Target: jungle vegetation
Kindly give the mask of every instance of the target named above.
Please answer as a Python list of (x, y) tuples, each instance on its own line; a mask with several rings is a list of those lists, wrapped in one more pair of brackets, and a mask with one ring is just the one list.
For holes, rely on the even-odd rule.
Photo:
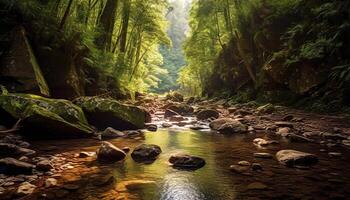
[(333, 108), (349, 102), (350, 68), (350, 16), (350, 2), (345, 0), (195, 0), (168, 0), (46, 0), (0, 0), (1, 9), (16, 15), (15, 22), (7, 22), (8, 18), (1, 18), (3, 52), (6, 52), (6, 38), (10, 38), (10, 23), (23, 25), (53, 97), (72, 98), (79, 96), (112, 93), (119, 97), (133, 97), (136, 92), (166, 92), (170, 90), (177, 90), (189, 96), (226, 97), (235, 97), (235, 101), (242, 102), (253, 100), (303, 103), (311, 101), (313, 106), (324, 104)]

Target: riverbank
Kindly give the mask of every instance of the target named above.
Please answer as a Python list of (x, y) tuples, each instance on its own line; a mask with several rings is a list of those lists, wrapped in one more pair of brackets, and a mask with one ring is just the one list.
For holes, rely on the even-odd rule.
[[(160, 145), (162, 152), (152, 164), (137, 163), (128, 155), (124, 160), (113, 164), (106, 164), (98, 162), (94, 153), (102, 143), (98, 138), (94, 139), (29, 141), (37, 154), (32, 160), (48, 159), (52, 168), (46, 173), (34, 171), (34, 175), (1, 176), (2, 199), (20, 198), (25, 199), (162, 199), (173, 199), (179, 197), (186, 199), (331, 199), (347, 199), (346, 193), (349, 187), (350, 172), (346, 164), (350, 161), (349, 152), (349, 140), (350, 126), (346, 117), (315, 114), (268, 104), (259, 108), (251, 104), (229, 105), (223, 100), (216, 101), (180, 102), (154, 97), (144, 97), (134, 104), (148, 108), (153, 120), (147, 125), (149, 130), (144, 130), (135, 134), (127, 134), (107, 141), (120, 148), (128, 147), (132, 152), (135, 147), (143, 143)], [(194, 171), (186, 171), (172, 168), (168, 161), (170, 156), (180, 152), (198, 156), (206, 160), (206, 166)], [(287, 167), (275, 157), (276, 152), (291, 149), (316, 155), (318, 163), (296, 165)], [(235, 120), (247, 127), (246, 131), (237, 134), (233, 125), (217, 131), (211, 130), (209, 124), (214, 118)], [(32, 189), (26, 195), (18, 196), (18, 189), (22, 184)], [(29, 182), (31, 186), (22, 182)]]

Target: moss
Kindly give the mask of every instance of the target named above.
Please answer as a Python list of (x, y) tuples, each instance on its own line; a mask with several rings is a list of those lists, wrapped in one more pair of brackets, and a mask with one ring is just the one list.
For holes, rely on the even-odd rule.
[(82, 108), (87, 115), (90, 123), (100, 128), (105, 128), (109, 126), (114, 128), (121, 129), (136, 129), (143, 128), (145, 123), (147, 114), (145, 110), (141, 108), (134, 106), (123, 104), (115, 100), (111, 99), (107, 99), (96, 97), (83, 97), (76, 100), (75, 103)]
[(65, 137), (72, 137), (87, 136), (92, 134), (93, 130), (89, 125), (85, 116), (81, 108), (66, 100), (52, 99), (30, 94), (16, 94), (11, 93), (0, 95), (0, 108), (16, 119), (23, 119), (24, 123), (24, 129), (39, 131), (38, 134), (43, 132), (49, 134), (55, 133), (55, 137), (61, 135)]
[[(28, 52), (30, 57), (30, 63), (32, 64), (35, 76), (40, 90), (41, 94), (43, 94), (47, 96), (50, 96), (50, 93), (49, 88), (44, 77), (40, 68), (38, 64), (32, 49), (27, 38), (25, 37), (24, 36), (25, 43), (26, 44), (28, 48)], [(23, 29), (22, 31), (24, 31)], [(24, 33), (22, 34), (24, 35)]]

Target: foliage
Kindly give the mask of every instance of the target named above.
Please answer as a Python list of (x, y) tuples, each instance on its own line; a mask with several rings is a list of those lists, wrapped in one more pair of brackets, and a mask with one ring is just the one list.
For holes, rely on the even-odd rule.
[[(111, 1), (105, 0), (64, 0), (42, 1), (35, 0), (21, 1), (12, 1), (6, 0), (7, 8), (14, 10), (22, 15), (25, 20), (30, 23), (33, 37), (36, 41), (42, 41), (52, 48), (59, 48), (65, 44), (69, 45), (76, 51), (75, 53), (83, 52), (83, 63), (95, 69), (100, 73), (98, 83), (99, 87), (109, 87), (110, 77), (116, 82), (113, 87), (122, 87), (132, 91), (144, 91), (157, 85), (160, 80), (155, 76), (166, 73), (161, 68), (163, 61), (158, 49), (159, 44), (170, 45), (169, 39), (165, 31), (166, 27), (166, 21), (164, 14), (167, 8), (167, 3), (163, 0), (141, 1), (143, 0), (116, 0), (115, 8), (109, 8), (112, 4), (107, 4)], [(111, 48), (100, 48), (98, 41), (103, 37), (109, 37), (111, 34), (111, 41), (107, 46)], [(107, 16), (109, 15), (101, 16), (108, 8), (116, 11), (115, 15)], [(113, 23), (112, 30), (103, 30), (103, 23)], [(87, 82), (92, 81), (93, 77), (86, 77)], [(104, 88), (108, 90), (112, 88)]]
[[(304, 77), (299, 77), (298, 73), (301, 67), (311, 67), (326, 78), (320, 81), (327, 90), (340, 89), (344, 99), (348, 90), (350, 76), (349, 63), (349, 39), (350, 27), (349, 10), (350, 6), (349, 2), (342, 0), (338, 1), (296, 0), (273, 0), (267, 1), (263, 0), (241, 1), (213, 0), (202, 1), (198, 0), (193, 2), (190, 18), (191, 33), (185, 44), (185, 53), (188, 63), (180, 72), (179, 82), (183, 91), (191, 94), (214, 95), (228, 90), (232, 95), (241, 94), (245, 98), (237, 97), (246, 101), (259, 97), (259, 94), (271, 90), (285, 91), (289, 93), (294, 92), (293, 87), (297, 84), (309, 81)], [(244, 95), (247, 88), (253, 89), (258, 95)], [(317, 87), (308, 90), (308, 96), (317, 91)], [(293, 72), (296, 80), (288, 81)], [(329, 92), (322, 92), (322, 95), (329, 95)], [(267, 73), (275, 73), (276, 75), (267, 75)], [(266, 72), (266, 70), (272, 70), (272, 72)]]

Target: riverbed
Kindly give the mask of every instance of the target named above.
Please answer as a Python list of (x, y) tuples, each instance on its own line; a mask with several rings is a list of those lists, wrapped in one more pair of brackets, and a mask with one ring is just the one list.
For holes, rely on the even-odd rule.
[[(46, 198), (79, 199), (128, 199), (151, 200), (206, 200), (263, 199), (349, 199), (350, 177), (350, 170), (348, 166), (350, 159), (349, 151), (342, 147), (328, 147), (310, 143), (291, 143), (287, 140), (261, 132), (250, 134), (242, 134), (227, 136), (207, 130), (197, 131), (186, 128), (175, 127), (166, 129), (159, 129), (155, 132), (145, 131), (142, 135), (131, 138), (119, 138), (108, 141), (120, 148), (129, 146), (131, 150), (139, 144), (155, 144), (161, 146), (162, 152), (158, 159), (151, 163), (136, 163), (129, 154), (124, 161), (110, 165), (106, 165), (96, 162), (94, 157), (82, 159), (76, 156), (82, 151), (95, 152), (101, 143), (93, 139), (61, 141), (36, 141), (32, 145), (44, 154), (48, 152), (59, 157), (67, 157), (71, 164), (71, 168), (63, 172), (59, 178), (61, 185), (72, 184), (76, 186), (72, 190), (66, 188), (62, 190), (44, 188), (40, 193), (44, 193)], [(282, 165), (274, 158), (269, 159), (255, 158), (253, 154), (259, 152), (266, 152), (274, 155), (280, 149), (292, 149), (315, 154), (320, 159), (317, 164), (309, 168), (289, 168)], [(169, 165), (168, 160), (171, 155), (180, 152), (182, 152), (201, 157), (207, 162), (203, 168), (193, 171), (175, 169)], [(263, 171), (254, 171), (244, 174), (235, 173), (230, 170), (230, 165), (238, 163), (240, 161), (248, 161), (252, 163), (259, 163), (262, 167)], [(264, 148), (253, 144), (253, 140), (258, 137), (276, 139), (280, 142)], [(330, 150), (342, 153), (340, 157), (331, 157), (327, 154)], [(114, 182), (103, 184), (95, 184), (105, 179), (113, 176)]]

